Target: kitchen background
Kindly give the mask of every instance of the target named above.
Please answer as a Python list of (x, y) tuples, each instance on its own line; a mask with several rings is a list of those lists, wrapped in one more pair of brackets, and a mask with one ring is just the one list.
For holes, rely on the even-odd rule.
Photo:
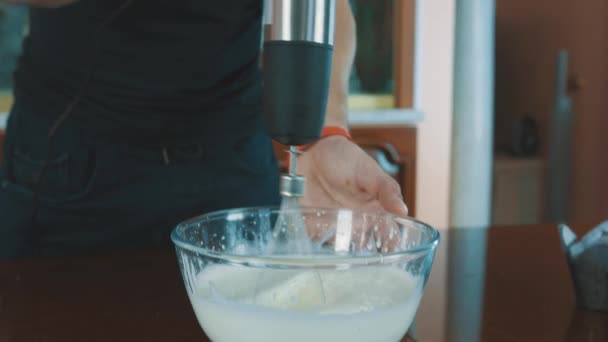
[[(568, 0), (498, 0), (494, 1), (450, 0), (352, 0), (358, 31), (358, 52), (351, 80), (350, 120), (355, 138), (381, 165), (401, 183), (413, 213), (420, 219), (439, 226), (531, 223), (559, 221), (594, 224), (608, 217), (608, 145), (604, 132), (608, 130), (607, 102), (608, 84), (608, 2), (604, 0), (586, 0), (584, 6)], [(11, 99), (12, 73), (19, 54), (22, 37), (27, 34), (27, 11), (23, 7), (0, 4), (0, 112), (9, 112)]]

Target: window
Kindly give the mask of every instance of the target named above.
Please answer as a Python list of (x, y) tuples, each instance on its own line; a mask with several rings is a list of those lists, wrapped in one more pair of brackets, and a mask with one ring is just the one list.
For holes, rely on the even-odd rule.
[(350, 0), (357, 27), (357, 53), (350, 81), (350, 108), (355, 110), (362, 109), (413, 108), (413, 80), (415, 40), (415, 16), (416, 0)]

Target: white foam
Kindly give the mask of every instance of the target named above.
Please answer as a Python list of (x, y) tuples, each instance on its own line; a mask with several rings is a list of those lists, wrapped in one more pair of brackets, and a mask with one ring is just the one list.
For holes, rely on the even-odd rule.
[(208, 336), (215, 342), (264, 341), (310, 341), (393, 342), (401, 339), (412, 321), (422, 294), (423, 280), (393, 266), (378, 266), (340, 270), (303, 271), (249, 268), (237, 266), (216, 265), (207, 268), (197, 276), (196, 293), (190, 295), (196, 315)]
[(283, 196), (279, 214), (273, 230), (271, 243), (268, 245), (267, 254), (281, 254), (304, 255), (311, 255), (314, 249), (314, 244), (308, 233), (301, 210), (298, 197), (293, 197)]

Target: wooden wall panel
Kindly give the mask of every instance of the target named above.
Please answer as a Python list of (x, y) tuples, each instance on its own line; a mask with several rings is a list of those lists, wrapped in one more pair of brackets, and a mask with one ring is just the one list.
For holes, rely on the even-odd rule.
[(498, 147), (508, 145), (511, 138), (511, 125), (513, 120), (527, 113), (537, 120), (540, 126), (541, 148), (541, 158), (547, 158), (548, 137), (553, 103), (556, 62), (558, 51), (563, 48), (570, 52), (570, 80), (579, 80), (583, 87), (570, 93), (574, 102), (575, 120), (572, 149), (571, 186), (569, 221), (582, 223), (595, 222), (608, 218), (608, 144), (604, 138), (608, 129), (608, 96), (608, 12), (608, 2), (604, 0), (587, 0), (583, 6), (579, 2), (566, 0), (540, 1), (518, 0), (497, 0), (496, 55), (496, 143)]

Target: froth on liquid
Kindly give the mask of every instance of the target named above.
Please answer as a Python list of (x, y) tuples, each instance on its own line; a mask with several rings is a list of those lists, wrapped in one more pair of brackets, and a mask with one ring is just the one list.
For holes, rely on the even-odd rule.
[(392, 342), (399, 341), (405, 334), (412, 321), (422, 294), (422, 280), (396, 267), (384, 266), (359, 268), (344, 270), (303, 271), (246, 268), (234, 266), (210, 266), (198, 275), (196, 293), (191, 295), (191, 301), (198, 320), (208, 336), (215, 342), (309, 341)]

